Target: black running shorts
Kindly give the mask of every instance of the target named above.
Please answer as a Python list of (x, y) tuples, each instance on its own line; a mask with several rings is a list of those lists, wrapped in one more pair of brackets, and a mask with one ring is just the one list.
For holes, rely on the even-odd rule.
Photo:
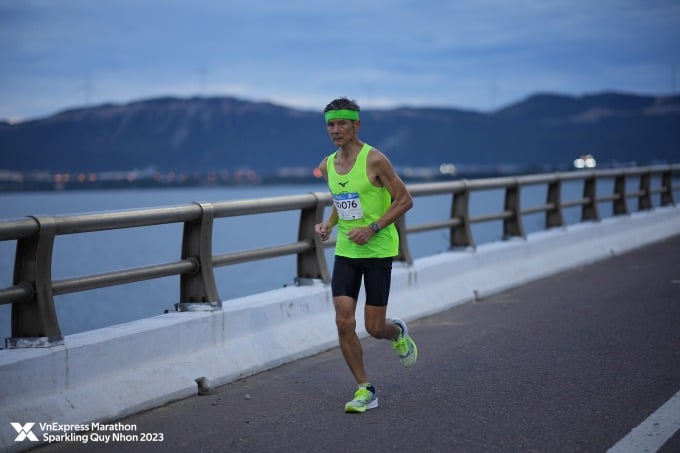
[(391, 281), (392, 257), (386, 258), (350, 258), (339, 256), (335, 256), (334, 266), (332, 278), (332, 297), (343, 296), (348, 296), (354, 299), (358, 299), (361, 283), (363, 277), (366, 296), (366, 305), (375, 306), (386, 306), (388, 302)]

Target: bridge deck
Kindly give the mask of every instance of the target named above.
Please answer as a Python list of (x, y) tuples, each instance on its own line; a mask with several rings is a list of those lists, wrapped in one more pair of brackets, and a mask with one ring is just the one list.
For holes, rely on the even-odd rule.
[[(343, 405), (355, 388), (338, 348), (216, 389), (212, 394), (179, 401), (123, 420), (137, 426), (138, 432), (163, 433), (163, 443), (64, 443), (41, 447), (39, 451), (177, 451), (224, 452), (325, 451), (377, 452), (382, 451), (551, 451), (606, 451), (680, 391), (680, 384), (680, 235), (629, 253), (545, 279), (411, 323), (409, 327), (420, 349), (419, 363), (410, 371), (402, 368), (388, 342), (364, 339), (366, 365), (380, 396), (380, 408), (361, 415), (343, 414)], [(680, 451), (680, 435), (677, 431), (660, 451)]]

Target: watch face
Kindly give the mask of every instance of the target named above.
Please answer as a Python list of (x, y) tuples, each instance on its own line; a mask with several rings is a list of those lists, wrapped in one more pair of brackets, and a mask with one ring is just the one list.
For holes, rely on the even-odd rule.
[(372, 223), (370, 226), (372, 230), (376, 233), (380, 230), (380, 228), (376, 223)]

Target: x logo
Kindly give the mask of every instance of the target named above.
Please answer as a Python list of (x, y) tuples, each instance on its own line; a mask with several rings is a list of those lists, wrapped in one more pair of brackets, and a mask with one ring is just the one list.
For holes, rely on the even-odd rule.
[(33, 441), (37, 441), (39, 440), (31, 430), (35, 423), (27, 423), (23, 426), (19, 423), (11, 422), (12, 427), (17, 431), (18, 435), (14, 440), (15, 442), (22, 441), (26, 439)]

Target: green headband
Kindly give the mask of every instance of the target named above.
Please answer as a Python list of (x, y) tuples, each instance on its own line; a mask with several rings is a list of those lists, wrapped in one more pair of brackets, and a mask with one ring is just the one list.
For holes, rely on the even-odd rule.
[(325, 118), (326, 122), (337, 119), (341, 119), (358, 120), (359, 118), (359, 112), (354, 110), (332, 110), (325, 112)]

